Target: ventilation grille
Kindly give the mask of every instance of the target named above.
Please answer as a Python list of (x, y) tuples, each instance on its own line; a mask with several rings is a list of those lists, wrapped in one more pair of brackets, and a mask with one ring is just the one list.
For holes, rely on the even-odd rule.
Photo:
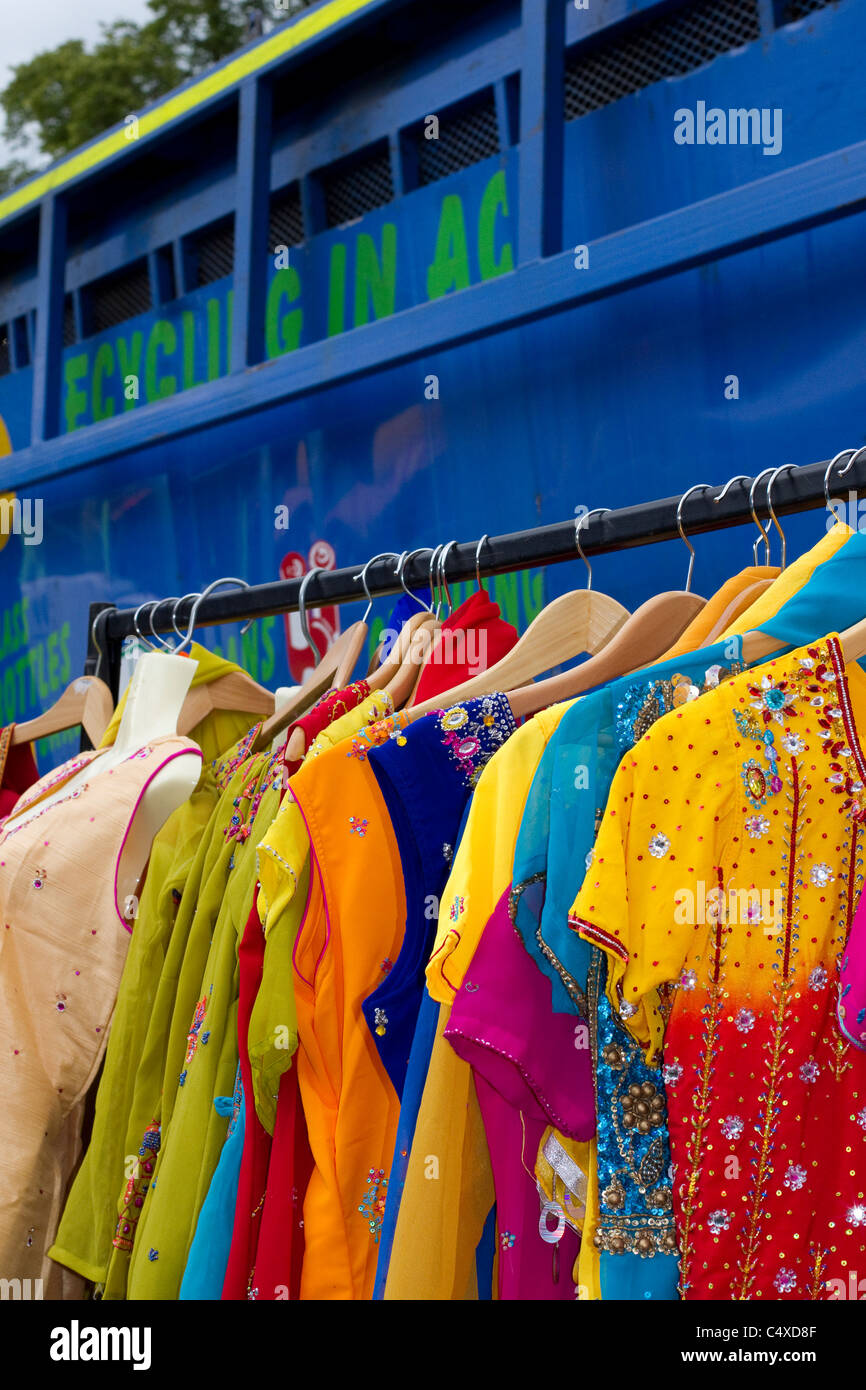
[[(696, 70), (720, 55), (758, 39), (761, 34), (757, 0), (706, 0), (700, 4), (674, 15), (629, 29), (627, 36), (588, 50), (582, 45), (570, 53), (567, 60), (565, 79), (565, 117), (569, 122), (666, 78), (681, 76)], [(796, 4), (810, 2), (806, 0), (791, 0)]]
[(325, 202), (327, 227), (336, 227), (355, 220), (369, 212), (392, 201), (394, 194), (389, 147), (386, 141), (368, 149), (360, 159), (325, 170), (321, 176)]
[(424, 125), (419, 130), (417, 140), (419, 181), (420, 185), (427, 185), (498, 153), (500, 148), (498, 124), (493, 91), (489, 89), (473, 100), (471, 105), (445, 112), (440, 118), (438, 139), (426, 138)]
[(819, 10), (827, 7), (831, 0), (784, 0), (781, 10), (780, 24), (785, 25), (798, 21)]
[[(146, 260), (142, 260), (112, 275), (91, 284), (86, 289), (89, 333), (98, 334), (149, 310), (152, 306), (150, 284)], [(74, 342), (74, 320), (72, 328)]]
[(234, 217), (232, 216), (214, 223), (199, 233), (194, 242), (195, 252), (195, 282), (197, 287), (205, 286), (232, 274), (234, 266)]
[(304, 240), (304, 225), (299, 183), (295, 182), (273, 195), (270, 206), (269, 231), (269, 252), (273, 253), (275, 247), (282, 245), (291, 247), (302, 244)]
[(0, 324), (0, 377), (10, 373), (11, 369), (11, 351), (9, 326), (5, 324)]
[(67, 292), (64, 299), (63, 322), (63, 347), (69, 347), (77, 341), (73, 296)]

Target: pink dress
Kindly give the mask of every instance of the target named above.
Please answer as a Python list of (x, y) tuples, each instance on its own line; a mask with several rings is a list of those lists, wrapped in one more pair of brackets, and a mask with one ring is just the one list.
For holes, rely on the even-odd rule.
[[(595, 1128), (594, 1097), (587, 1025), (569, 1015), (553, 1013), (550, 985), (523, 948), (510, 919), (506, 891), (486, 927), (454, 1005), (444, 1034), (460, 1057), (472, 1066), (493, 1168), (499, 1244), (499, 1297), (508, 1300), (572, 1300), (577, 1296), (572, 1272), (579, 1250), (579, 1237), (572, 1225), (546, 1204), (536, 1183), (535, 1168), (539, 1147), (551, 1126), (569, 1139), (591, 1139)], [(561, 1175), (568, 1173), (570, 1160), (555, 1135), (547, 1135), (545, 1155)]]

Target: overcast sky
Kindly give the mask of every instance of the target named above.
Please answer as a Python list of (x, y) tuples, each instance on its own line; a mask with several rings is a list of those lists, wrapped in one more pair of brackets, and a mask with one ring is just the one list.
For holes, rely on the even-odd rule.
[[(11, 76), (10, 67), (28, 60), (38, 53), (53, 48), (68, 39), (82, 38), (89, 47), (99, 37), (100, 23), (124, 19), (140, 22), (151, 17), (146, 0), (0, 0), (0, 89), (6, 86)], [(15, 154), (3, 140), (0, 131), (0, 164), (7, 162)]]

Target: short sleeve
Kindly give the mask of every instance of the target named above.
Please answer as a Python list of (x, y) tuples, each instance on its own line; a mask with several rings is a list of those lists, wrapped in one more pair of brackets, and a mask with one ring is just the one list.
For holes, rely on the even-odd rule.
[(609, 958), (608, 993), (612, 1007), (644, 1050), (651, 1065), (661, 1060), (664, 1023), (658, 988), (679, 981), (687, 956), (707, 929), (708, 913), (699, 909), (717, 889), (722, 853), (732, 809), (734, 776), (728, 751), (726, 705), (712, 692), (683, 710), (675, 710), (661, 719), (623, 759), (615, 775), (586, 876), (569, 914), (569, 924), (581, 937), (603, 949)]

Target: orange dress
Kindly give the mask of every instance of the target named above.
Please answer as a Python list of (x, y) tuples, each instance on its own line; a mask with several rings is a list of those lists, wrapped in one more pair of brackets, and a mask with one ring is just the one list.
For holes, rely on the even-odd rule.
[[(575, 931), (607, 952), (609, 1001), (652, 1061), (663, 1059), (674, 1169), (673, 1198), (681, 1257), (681, 1292), (686, 1299), (799, 1299), (848, 1298), (848, 1272), (866, 1267), (866, 1054), (850, 1044), (836, 1022), (840, 962), (863, 881), (866, 763), (857, 728), (866, 729), (866, 674), (854, 663), (846, 670), (839, 640), (833, 636), (738, 676), (658, 721), (623, 760), (615, 777), (589, 869), (569, 919)], [(625, 1096), (622, 1111), (640, 1111), (641, 1097)]]
[[(0, 1106), (5, 1135), (0, 1150), (0, 1271), (5, 1279), (42, 1280), (42, 1298), (80, 1295), (82, 1280), (48, 1259), (67, 1186), (79, 1154), (84, 1097), (100, 1065), (132, 929), (116, 900), (117, 868), (134, 813), (150, 781), (174, 757), (202, 754), (190, 740), (175, 735), (157, 739), (110, 769), (91, 777), (23, 823), (8, 822), (0, 832)], [(103, 755), (92, 753), (75, 758), (34, 785), (16, 804), (16, 817)]]
[(378, 1241), (399, 1115), (399, 1102), (361, 1010), (364, 1001), (382, 981), (401, 948), (405, 927), (406, 908), (401, 859), (384, 800), (364, 750), (390, 733), (396, 722), (389, 719), (356, 735), (347, 748), (339, 745), (305, 766), (290, 780), (289, 789), (305, 821), (311, 847), (312, 867), (306, 913), (294, 948), (293, 976), (298, 1022), (298, 1082), (315, 1166), (304, 1201), (305, 1248), (300, 1297), (307, 1300), (371, 1300), (378, 1256)]

